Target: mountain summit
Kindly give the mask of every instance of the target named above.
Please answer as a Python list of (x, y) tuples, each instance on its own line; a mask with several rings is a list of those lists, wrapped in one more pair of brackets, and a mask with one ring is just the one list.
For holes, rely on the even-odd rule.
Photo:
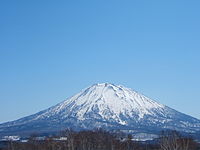
[(177, 130), (183, 132), (192, 132), (192, 133), (200, 131), (200, 120), (197, 119), (179, 112), (173, 109), (159, 103), (131, 89), (127, 88), (123, 86), (106, 83), (99, 84), (95, 84), (83, 90), (79, 93), (56, 105), (45, 110), (30, 116), (25, 117), (15, 121), (5, 123), (0, 125), (0, 136), (7, 135), (21, 135), (19, 134), (27, 135), (34, 132), (39, 133), (43, 133), (54, 132), (70, 128), (77, 130), (89, 129), (102, 128), (108, 130), (116, 130), (120, 129), (124, 131), (143, 133), (157, 133), (164, 129), (168, 129)]

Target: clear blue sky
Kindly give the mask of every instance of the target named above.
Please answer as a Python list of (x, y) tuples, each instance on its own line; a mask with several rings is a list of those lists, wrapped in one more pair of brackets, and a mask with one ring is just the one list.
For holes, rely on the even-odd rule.
[(0, 111), (0, 122), (14, 120), (24, 116), (32, 114), (58, 103), (78, 92), (82, 89), (94, 83), (103, 82), (108, 82), (123, 85), (134, 89), (146, 95), (147, 96), (171, 107), (200, 119), (200, 6), (200, 1), (169, 0), (165, 1), (157, 0), (66, 0), (53, 1), (51, 0), (35, 0), (31, 1), (23, 0), (2, 0), (0, 3)]

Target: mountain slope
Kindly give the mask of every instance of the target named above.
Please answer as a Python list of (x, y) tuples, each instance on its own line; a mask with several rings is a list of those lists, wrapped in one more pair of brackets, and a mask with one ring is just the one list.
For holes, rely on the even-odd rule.
[(83, 90), (79, 93), (68, 99), (48, 109), (27, 117), (14, 121), (6, 123), (0, 125), (0, 135), (27, 134), (35, 132), (48, 132), (59, 131), (68, 128), (72, 128), (77, 130), (86, 129), (92, 129), (101, 127), (107, 129), (121, 129), (130, 131), (135, 132), (144, 132), (155, 133), (161, 130), (165, 129), (169, 129), (178, 130), (184, 132), (195, 132), (200, 131), (200, 120), (194, 118), (179, 112), (166, 106), (161, 104), (146, 97), (145, 96), (125, 87), (106, 83), (100, 84), (95, 84), (90, 87)]

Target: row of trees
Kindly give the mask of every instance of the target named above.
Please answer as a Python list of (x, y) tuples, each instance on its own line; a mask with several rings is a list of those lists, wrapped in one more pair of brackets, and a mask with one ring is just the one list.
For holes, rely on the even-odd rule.
[(163, 132), (157, 140), (156, 144), (144, 143), (138, 142), (133, 140), (131, 135), (125, 136), (121, 134), (112, 133), (101, 130), (91, 131), (83, 131), (77, 132), (70, 130), (68, 130), (64, 132), (63, 131), (61, 136), (63, 136), (67, 138), (65, 140), (61, 140), (60, 141), (58, 137), (48, 137), (44, 140), (38, 140), (37, 137), (33, 136), (28, 140), (29, 141), (24, 143), (20, 142), (10, 142), (7, 148), (3, 149), (6, 150), (200, 150), (197, 143), (191, 138), (184, 137), (179, 134), (178, 132), (174, 131), (167, 131)]

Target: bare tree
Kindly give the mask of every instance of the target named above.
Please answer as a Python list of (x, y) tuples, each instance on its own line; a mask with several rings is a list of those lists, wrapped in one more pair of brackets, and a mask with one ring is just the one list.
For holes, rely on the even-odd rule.
[(161, 150), (195, 150), (196, 148), (196, 142), (191, 138), (181, 136), (177, 131), (163, 131), (160, 137), (160, 146)]

